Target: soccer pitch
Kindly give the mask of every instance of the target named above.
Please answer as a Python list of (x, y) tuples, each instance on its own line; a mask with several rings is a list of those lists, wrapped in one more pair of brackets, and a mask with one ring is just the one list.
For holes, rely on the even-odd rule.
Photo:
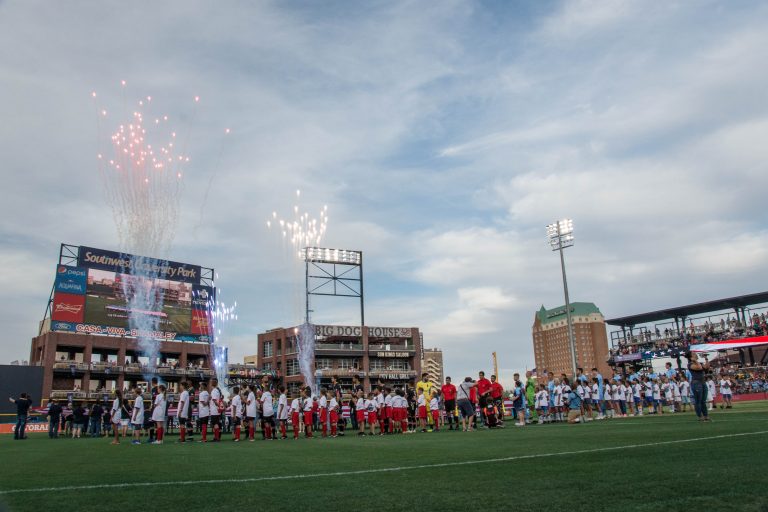
[(768, 453), (768, 403), (743, 403), (728, 411), (714, 410), (712, 423), (699, 423), (691, 413), (609, 420), (579, 425), (559, 424), (467, 432), (448, 432), (391, 436), (300, 439), (232, 443), (229, 436), (220, 444), (175, 444), (176, 436), (168, 436), (165, 445), (111, 446), (107, 439), (49, 440), (44, 434), (35, 434), (25, 441), (13, 441), (10, 435), (0, 438), (0, 510), (20, 511), (59, 508), (65, 504), (79, 511), (101, 510), (119, 505), (120, 510), (292, 510), (586, 510), (665, 510), (768, 511), (765, 470)]

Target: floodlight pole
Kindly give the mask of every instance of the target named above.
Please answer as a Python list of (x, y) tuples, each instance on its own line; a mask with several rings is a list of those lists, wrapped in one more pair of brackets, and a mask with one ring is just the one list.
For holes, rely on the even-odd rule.
[(308, 248), (304, 248), (305, 274), (305, 323), (309, 325), (310, 319), (310, 304), (309, 281), (309, 260), (308, 256), (309, 250)]
[(557, 231), (557, 249), (559, 252), (560, 258), (564, 292), (565, 304), (567, 320), (568, 336), (570, 346), (572, 363), (572, 374), (575, 379), (577, 372), (577, 359), (575, 345), (569, 296), (564, 258), (563, 236), (561, 222), (559, 219), (556, 223)]

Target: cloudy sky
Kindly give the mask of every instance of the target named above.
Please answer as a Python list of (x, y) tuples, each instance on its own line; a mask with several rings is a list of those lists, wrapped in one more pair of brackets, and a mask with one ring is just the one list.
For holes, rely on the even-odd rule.
[[(237, 300), (239, 319), (226, 331), (232, 361), (255, 351), (256, 334), (272, 327), (294, 325), (301, 317), (301, 269), (265, 221), (273, 210), (289, 216), (300, 188), (302, 208), (316, 211), (328, 204), (330, 221), (325, 246), (364, 250), (366, 266), (366, 318), (368, 325), (421, 327), (428, 345), (443, 348), (448, 374), (469, 374), (489, 366), (495, 350), (505, 373), (534, 365), (530, 333), (535, 309), (563, 304), (559, 262), (546, 243), (544, 225), (563, 216), (575, 219), (576, 244), (567, 254), (572, 300), (595, 302), (608, 317), (766, 289), (768, 156), (768, 7), (764, 2), (634, 2), (630, 1), (512, 2), (259, 2), (67, 3), (0, 1), (0, 148), (3, 180), (0, 227), (2, 362), (28, 357), (30, 341), (46, 308), (60, 242), (117, 249), (119, 242), (95, 156), (104, 131), (97, 129), (96, 106), (110, 110), (101, 130), (119, 125), (119, 107), (146, 95), (190, 134), (181, 212), (170, 258), (216, 267), (224, 300)], [(354, 301), (314, 303), (316, 323), (358, 323)]]

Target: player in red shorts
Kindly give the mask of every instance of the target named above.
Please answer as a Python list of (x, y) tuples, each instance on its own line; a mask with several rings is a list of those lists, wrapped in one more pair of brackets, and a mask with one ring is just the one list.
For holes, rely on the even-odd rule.
[(305, 391), (305, 398), (303, 404), (303, 415), (305, 434), (305, 438), (312, 438), (313, 414), (314, 400), (313, 400), (311, 388), (307, 387)]
[(394, 396), (391, 389), (385, 386), (384, 391), (384, 417), (385, 415), (384, 425), (386, 433), (392, 434), (394, 430), (394, 423), (392, 415), (392, 399)]
[(368, 399), (364, 401), (367, 414), (367, 418), (370, 430), (370, 435), (376, 435), (375, 430), (376, 424), (378, 420), (377, 415), (377, 401), (374, 393), (368, 393)]
[(419, 388), (417, 391), (418, 394), (417, 399), (417, 415), (422, 432), (426, 432), (427, 417), (426, 402), (426, 398), (424, 395), (423, 389)]
[(318, 417), (321, 427), (322, 437), (327, 437), (327, 429), (328, 419), (327, 415), (328, 407), (328, 393), (326, 388), (322, 388), (320, 396), (318, 402)]
[(361, 436), (365, 435), (366, 404), (366, 402), (363, 396), (363, 391), (358, 389), (357, 395), (355, 411), (356, 415), (356, 419), (358, 426), (359, 431), (357, 436)]
[(291, 403), (291, 418), (293, 429), (293, 436), (294, 440), (299, 439), (300, 425), (300, 411), (301, 407), (299, 398), (294, 398)]
[(432, 397), (430, 400), (430, 412), (432, 417), (433, 427), (433, 431), (439, 431), (439, 424), (440, 418), (439, 414), (440, 412), (439, 408), (438, 393), (435, 389), (432, 393)]
[(331, 437), (337, 437), (337, 430), (339, 415), (339, 405), (334, 393), (331, 389), (327, 393), (327, 398), (329, 418), (331, 429)]

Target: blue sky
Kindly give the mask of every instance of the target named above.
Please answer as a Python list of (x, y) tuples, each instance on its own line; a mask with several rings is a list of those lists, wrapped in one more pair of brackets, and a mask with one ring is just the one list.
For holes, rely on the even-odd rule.
[[(495, 350), (505, 374), (533, 365), (530, 331), (536, 309), (563, 304), (559, 267), (545, 240), (544, 225), (563, 216), (575, 218), (577, 242), (567, 253), (572, 300), (594, 301), (608, 317), (765, 289), (768, 242), (764, 197), (768, 184), (768, 70), (768, 9), (763, 2), (426, 2), (242, 3), (169, 2), (161, 4), (0, 2), (1, 83), (0, 132), (4, 180), (0, 237), (3, 360), (25, 358), (50, 291), (59, 242), (117, 249), (118, 239), (94, 156), (98, 135), (91, 90), (108, 109), (123, 102), (120, 80), (127, 80), (126, 98), (152, 95), (157, 106), (191, 129), (181, 215), (170, 258), (217, 267), (225, 299), (237, 299), (239, 320), (226, 332), (233, 360), (254, 352), (257, 333), (300, 320), (300, 270), (264, 222), (272, 211), (289, 214), (297, 188), (302, 190), (302, 206), (314, 211), (329, 206), (327, 245), (365, 251), (368, 324), (422, 327), (427, 345), (444, 348), (448, 374), (467, 375), (488, 367)], [(315, 306), (317, 323), (356, 323), (353, 303), (320, 303)], [(191, 97), (202, 97), (192, 120)]]

